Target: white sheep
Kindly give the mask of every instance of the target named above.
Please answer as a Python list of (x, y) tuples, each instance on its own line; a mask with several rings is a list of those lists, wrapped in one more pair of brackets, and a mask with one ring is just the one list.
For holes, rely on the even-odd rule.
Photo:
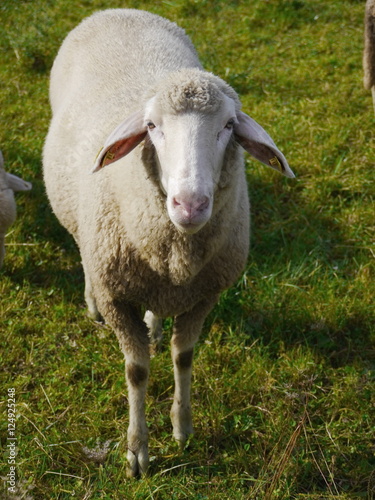
[(5, 235), (10, 225), (13, 224), (16, 219), (16, 205), (14, 197), (14, 192), (19, 191), (27, 191), (31, 189), (31, 184), (18, 177), (15, 175), (5, 172), (4, 167), (4, 160), (1, 150), (0, 153), (0, 269), (2, 266), (5, 254)]
[(294, 177), (284, 157), (267, 133), (253, 120), (241, 111), (237, 93), (222, 80), (203, 70), (191, 42), (182, 29), (165, 19), (144, 11), (116, 9), (97, 13), (85, 20), (67, 36), (55, 60), (51, 74), (50, 97), (53, 115), (44, 150), (44, 174), (47, 191), (54, 213), (74, 237), (80, 250), (85, 276), (85, 296), (90, 314), (95, 318), (99, 312), (116, 333), (125, 358), (129, 403), (128, 452), (128, 476), (143, 474), (148, 468), (148, 434), (145, 415), (145, 395), (149, 373), (150, 341), (160, 334), (160, 319), (173, 316), (174, 323), (171, 347), (175, 380), (175, 391), (171, 414), (174, 436), (182, 447), (193, 430), (190, 403), (190, 392), (193, 351), (205, 318), (216, 302), (221, 291), (233, 284), (243, 269), (247, 258), (249, 241), (249, 205), (242, 150), (240, 144), (256, 158), (289, 177)]
[(375, 107), (375, 0), (367, 0), (365, 10), (365, 18), (364, 41), (363, 66), (364, 72), (364, 87), (368, 90), (372, 91), (373, 102)]

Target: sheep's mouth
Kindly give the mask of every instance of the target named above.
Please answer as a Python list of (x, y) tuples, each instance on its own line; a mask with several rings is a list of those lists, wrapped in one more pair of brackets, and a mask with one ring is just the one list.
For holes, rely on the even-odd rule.
[(198, 232), (203, 226), (204, 225), (199, 225), (191, 223), (186, 223), (188, 224), (180, 225), (176, 226), (177, 228), (180, 232), (190, 234), (194, 234)]
[(207, 221), (207, 220), (197, 222), (189, 221), (176, 221), (172, 219), (172, 223), (173, 223), (180, 233), (187, 234), (194, 234), (200, 231), (205, 225)]

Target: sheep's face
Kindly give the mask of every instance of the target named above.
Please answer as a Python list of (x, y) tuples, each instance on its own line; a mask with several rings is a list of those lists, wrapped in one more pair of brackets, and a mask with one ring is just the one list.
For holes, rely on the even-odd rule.
[(154, 89), (144, 109), (139, 110), (128, 116), (108, 137), (95, 162), (93, 170), (95, 172), (127, 155), (148, 136), (155, 148), (159, 172), (160, 185), (166, 196), (166, 205), (170, 219), (179, 230), (188, 233), (194, 233), (200, 230), (211, 217), (215, 195), (219, 182), (227, 147), (232, 137), (247, 151), (258, 160), (289, 177), (295, 177), (283, 154), (279, 151), (272, 139), (258, 123), (240, 110), (240, 103), (234, 90), (219, 78), (195, 68), (187, 68), (171, 74)]
[(166, 203), (169, 216), (174, 225), (181, 231), (192, 233), (199, 231), (211, 217), (215, 192), (219, 181), (225, 152), (232, 135), (236, 120), (235, 101), (221, 93), (221, 99), (216, 101), (214, 108), (208, 111), (201, 111), (198, 106), (189, 106), (189, 97), (186, 109), (173, 110), (160, 106), (157, 97), (148, 102), (145, 115), (145, 123), (150, 139), (155, 147), (158, 163), (160, 184), (166, 196)]

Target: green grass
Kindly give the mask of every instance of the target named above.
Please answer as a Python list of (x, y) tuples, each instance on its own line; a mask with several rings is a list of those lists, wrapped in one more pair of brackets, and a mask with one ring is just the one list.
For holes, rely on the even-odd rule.
[[(151, 458), (150, 475), (140, 480), (125, 480), (125, 442), (127, 422), (127, 402), (122, 355), (112, 331), (85, 318), (83, 295), (83, 276), (75, 244), (51, 213), (44, 191), (41, 167), (41, 151), (49, 120), (48, 73), (62, 39), (81, 19), (98, 9), (124, 6), (120, 0), (2, 0), (0, 7), (0, 144), (9, 170), (33, 182), (33, 192), (17, 195), (19, 217), (8, 233), (6, 262), (0, 273), (1, 477), (9, 472), (7, 461), (7, 390), (14, 386), (17, 400), (17, 494), (10, 498), (55, 499), (285, 499), (373, 499), (375, 495), (374, 422), (374, 334), (375, 330), (374, 239), (374, 117), (371, 96), (362, 89), (362, 51), (364, 2), (355, 0), (248, 0), (213, 0), (127, 1), (126, 6), (147, 9), (178, 22), (191, 36), (206, 68), (227, 80), (239, 93), (245, 109), (270, 132), (298, 177), (288, 180), (248, 158), (247, 167), (252, 209), (252, 243), (247, 269), (237, 285), (224, 293), (208, 320), (195, 354), (193, 400), (195, 432), (186, 451), (180, 454), (172, 438), (169, 417), (173, 384), (167, 329), (164, 351), (153, 360), (147, 403)], [(7, 499), (5, 486), (0, 494)]]

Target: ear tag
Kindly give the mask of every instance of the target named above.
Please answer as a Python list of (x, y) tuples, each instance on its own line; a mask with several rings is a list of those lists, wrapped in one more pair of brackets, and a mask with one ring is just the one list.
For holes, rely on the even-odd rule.
[[(107, 160), (112, 161), (115, 156), (116, 155), (109, 150), (108, 150), (101, 160), (99, 168), (102, 168)], [(96, 156), (95, 160), (97, 160), (103, 149), (103, 147), (101, 147)]]
[(105, 166), (107, 161), (110, 163), (112, 162), (112, 161), (115, 157), (115, 153), (113, 153), (109, 150), (108, 150), (101, 160), (100, 165), (101, 167)]
[(269, 160), (269, 164), (274, 168), (281, 172), (285, 171), (284, 170), (284, 168), (277, 157), (275, 156)]
[(103, 159), (103, 162), (107, 160), (113, 160), (113, 159), (115, 156), (115, 154), (109, 151), (105, 154), (105, 155)]

